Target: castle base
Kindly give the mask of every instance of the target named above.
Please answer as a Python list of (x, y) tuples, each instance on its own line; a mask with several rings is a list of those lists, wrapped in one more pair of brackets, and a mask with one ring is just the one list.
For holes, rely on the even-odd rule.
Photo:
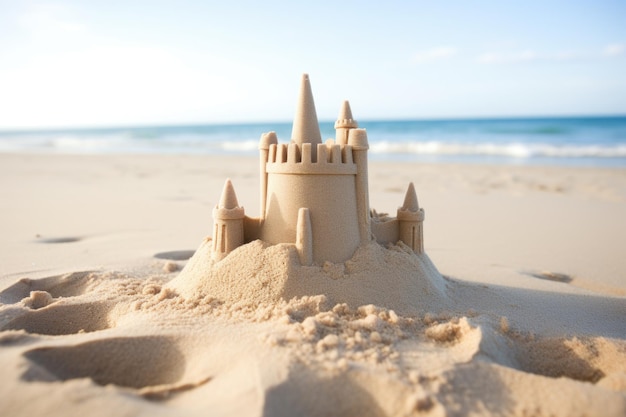
[(270, 245), (258, 240), (242, 246), (218, 263), (213, 261), (211, 255), (211, 241), (207, 240), (199, 248), (180, 274), (168, 285), (186, 298), (211, 297), (230, 303), (257, 305), (261, 303), (271, 303), (296, 297), (324, 295), (330, 304), (345, 303), (354, 308), (362, 305), (373, 304), (391, 309), (403, 314), (440, 310), (451, 304), (446, 294), (446, 282), (426, 254), (416, 254), (404, 244), (385, 247), (373, 242), (358, 249), (352, 258), (344, 263), (326, 263), (321, 266), (302, 266), (295, 245), (291, 244)]

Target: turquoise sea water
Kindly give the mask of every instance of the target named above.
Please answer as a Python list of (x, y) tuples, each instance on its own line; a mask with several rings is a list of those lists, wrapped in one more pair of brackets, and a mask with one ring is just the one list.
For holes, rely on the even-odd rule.
[[(493, 119), (360, 121), (359, 125), (368, 131), (371, 159), (395, 161), (520, 164), (626, 167), (626, 116), (609, 117), (525, 118)], [(234, 154), (253, 155), (257, 153), (258, 140), (263, 132), (276, 131), (280, 142), (288, 142), (291, 135), (291, 123), (271, 123), (138, 127), (20, 131), (0, 131), (0, 152), (90, 154), (120, 153), (159, 154)], [(321, 122), (322, 138), (334, 138), (333, 122)]]

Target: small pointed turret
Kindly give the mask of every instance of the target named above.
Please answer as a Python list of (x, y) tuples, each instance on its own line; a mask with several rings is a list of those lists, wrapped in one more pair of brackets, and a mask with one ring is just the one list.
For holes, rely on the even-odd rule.
[(312, 149), (314, 154), (318, 144), (322, 143), (320, 130), (308, 74), (303, 74), (301, 84), (300, 95), (298, 101), (297, 108), (293, 124), (291, 141), (299, 145), (305, 143), (309, 143), (313, 144)]
[(230, 179), (227, 179), (224, 186), (218, 207), (226, 209), (234, 209), (239, 207), (238, 201), (235, 193), (234, 188)]
[(402, 208), (400, 209), (404, 211), (414, 212), (418, 212), (419, 208), (418, 201), (414, 185), (411, 181), (407, 190)]
[(423, 237), (423, 230), (424, 210), (419, 208), (417, 196), (415, 189), (414, 184), (410, 183), (405, 196), (403, 206), (398, 209), (397, 213), (397, 217), (399, 225), (399, 240), (403, 242), (412, 249), (415, 253), (419, 254), (424, 252)]
[(347, 145), (349, 130), (359, 127), (357, 121), (353, 119), (352, 113), (349, 102), (346, 99), (342, 104), (337, 121), (335, 123), (334, 127), (336, 131), (336, 143), (342, 145)]
[(353, 119), (351, 108), (348, 100), (344, 100), (341, 107), (337, 121), (335, 123), (335, 127), (336, 129), (340, 127), (347, 128), (354, 128), (358, 127), (357, 121)]
[(231, 180), (227, 179), (225, 183), (219, 203), (213, 210), (214, 225), (213, 238), (213, 252), (212, 256), (215, 261), (219, 261), (224, 258), (231, 252), (238, 247), (244, 244), (244, 221), (245, 213), (244, 208), (239, 206), (235, 192)]

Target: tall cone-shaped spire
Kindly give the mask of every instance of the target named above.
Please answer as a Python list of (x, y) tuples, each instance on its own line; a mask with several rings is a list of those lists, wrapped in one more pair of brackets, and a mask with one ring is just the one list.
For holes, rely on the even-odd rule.
[(418, 212), (419, 208), (416, 192), (413, 183), (411, 182), (407, 190), (402, 208), (402, 210), (407, 210), (411, 212)]
[(218, 207), (228, 209), (233, 209), (239, 207), (238, 201), (235, 193), (234, 188), (230, 179), (227, 179), (224, 186), (223, 190)]
[(316, 150), (316, 145), (322, 143), (320, 130), (310, 83), (308, 74), (302, 74), (300, 94), (298, 101), (297, 108), (293, 124), (292, 135), (291, 139), (293, 143), (301, 144), (306, 143), (315, 144), (311, 147)]

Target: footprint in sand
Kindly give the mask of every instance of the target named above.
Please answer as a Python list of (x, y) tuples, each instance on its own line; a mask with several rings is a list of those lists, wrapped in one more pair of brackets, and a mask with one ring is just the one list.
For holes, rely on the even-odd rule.
[(67, 304), (57, 303), (24, 313), (12, 319), (0, 327), (0, 331), (11, 330), (23, 330), (29, 333), (35, 334), (56, 335), (65, 335), (102, 330), (113, 327), (113, 323), (109, 316), (109, 314), (113, 307), (113, 304), (104, 302), (91, 302), (80, 304)]
[(118, 337), (99, 339), (73, 345), (59, 346), (47, 346), (30, 349), (22, 354), (28, 360), (26, 369), (21, 376), (24, 381), (48, 382), (65, 381), (73, 379), (88, 378), (101, 386), (114, 385), (124, 388), (134, 389), (136, 394), (148, 400), (157, 401), (167, 400), (175, 394), (191, 390), (203, 385), (213, 379), (205, 372), (199, 371), (191, 363), (205, 362), (206, 358), (200, 358), (185, 349), (185, 343), (175, 336), (151, 336)]
[(185, 370), (185, 357), (173, 338), (162, 336), (143, 336), (141, 337), (120, 337), (103, 339), (67, 346), (41, 347), (27, 351), (23, 354), (29, 361), (29, 366), (22, 376), (23, 380), (50, 382), (81, 378), (90, 378), (99, 385), (113, 384), (124, 387), (139, 388), (157, 385), (172, 384), (180, 380)]
[(566, 274), (547, 271), (523, 271), (524, 274), (535, 278), (552, 281), (557, 282), (566, 283), (570, 283), (574, 280), (572, 277)]
[[(599, 357), (609, 357), (615, 355), (616, 346), (602, 338), (544, 338), (544, 339), (524, 341), (515, 345), (515, 358), (520, 370), (531, 373), (554, 378), (563, 377), (581, 381), (595, 383), (614, 371), (616, 367), (609, 363), (601, 363)], [(622, 360), (626, 358), (622, 354)]]
[(176, 251), (161, 252), (154, 255), (155, 258), (160, 259), (175, 261), (183, 261), (187, 260), (192, 257), (195, 252), (194, 250), (180, 250)]
[(85, 271), (35, 280), (24, 278), (17, 282), (0, 293), (0, 303), (8, 305), (14, 305), (5, 310), (0, 320), (0, 331), (9, 330), (22, 330), (32, 334), (63, 335), (102, 330), (112, 327), (113, 320), (109, 317), (114, 304), (105, 302), (73, 303), (67, 302), (66, 298), (79, 296), (88, 291), (90, 284), (97, 275), (89, 271)]
[[(596, 383), (606, 376), (616, 372), (621, 373), (626, 372), (626, 344), (620, 341), (613, 341), (600, 337), (546, 337), (540, 338), (527, 334), (519, 333), (509, 330), (508, 319), (505, 327), (487, 324), (482, 325), (483, 339), (480, 344), (480, 351), (496, 363), (502, 366), (533, 374), (554, 378), (567, 378), (585, 382)], [(602, 358), (614, 358), (609, 361)]]
[(82, 237), (70, 236), (68, 236), (52, 237), (44, 238), (38, 235), (35, 237), (37, 238), (35, 242), (39, 243), (50, 244), (75, 243), (84, 239)]
[(35, 280), (24, 278), (7, 288), (0, 293), (0, 303), (7, 304), (14, 304), (19, 302), (25, 298), (30, 297), (31, 292), (44, 291), (50, 294), (51, 298), (68, 297), (74, 297), (85, 293), (88, 289), (90, 283), (96, 278), (96, 274), (92, 271), (83, 271)]

